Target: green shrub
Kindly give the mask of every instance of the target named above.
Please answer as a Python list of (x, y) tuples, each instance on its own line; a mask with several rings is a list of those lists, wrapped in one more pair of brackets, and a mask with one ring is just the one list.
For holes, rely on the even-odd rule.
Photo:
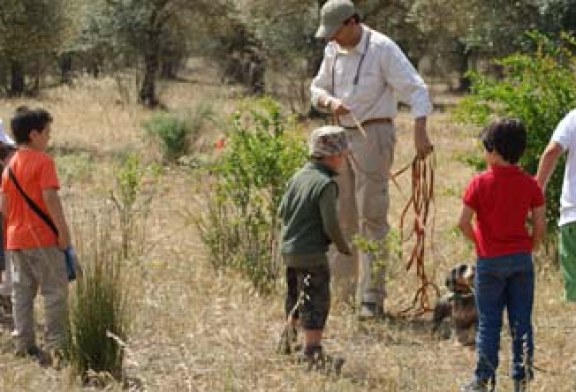
[(164, 155), (167, 160), (173, 160), (185, 154), (188, 150), (188, 130), (185, 121), (171, 114), (159, 113), (161, 114), (155, 114), (149, 121), (144, 124), (145, 129), (149, 135), (155, 138), (160, 142)]
[(76, 373), (86, 380), (91, 372), (107, 373), (116, 379), (122, 379), (123, 359), (123, 349), (119, 341), (110, 334), (126, 343), (129, 330), (128, 284), (122, 264), (121, 252), (113, 246), (107, 226), (94, 224), (92, 233), (79, 240), (85, 245), (80, 249), (79, 256), (84, 268), (84, 276), (77, 281), (70, 305), (70, 332), (66, 355)]
[(200, 232), (202, 241), (207, 245), (215, 268), (231, 267), (240, 271), (250, 279), (258, 291), (265, 293), (271, 289), (278, 275), (278, 255), (276, 249), (279, 224), (277, 210), (287, 181), (297, 169), (306, 160), (306, 150), (303, 141), (294, 134), (286, 131), (287, 124), (295, 128), (295, 124), (284, 118), (281, 114), (279, 104), (269, 99), (261, 99), (254, 101), (246, 101), (242, 109), (234, 115), (231, 126), (227, 134), (227, 145), (221, 156), (210, 170), (214, 179), (209, 195), (205, 198), (204, 213), (196, 222)]
[(168, 161), (173, 161), (189, 153), (192, 144), (198, 136), (201, 129), (205, 122), (213, 119), (213, 112), (210, 106), (204, 105), (198, 105), (191, 113), (185, 114), (163, 113), (158, 113), (152, 116), (143, 126), (147, 134), (157, 141), (158, 141), (162, 150), (164, 159)]
[(132, 153), (123, 156), (115, 168), (114, 188), (111, 192), (111, 199), (118, 215), (121, 240), (122, 257), (127, 258), (138, 256), (143, 250), (145, 239), (146, 219), (150, 211), (150, 205), (154, 193), (149, 191), (157, 181), (158, 171), (156, 166), (144, 164), (137, 154)]
[(352, 242), (356, 249), (363, 252), (372, 254), (374, 258), (372, 265), (373, 280), (378, 272), (383, 270), (385, 281), (390, 282), (397, 278), (399, 274), (405, 269), (402, 260), (402, 241), (400, 232), (395, 229), (391, 229), (388, 233), (384, 240), (379, 241), (367, 239), (359, 234), (354, 235)]
[[(572, 108), (576, 107), (576, 58), (574, 51), (576, 39), (565, 35), (557, 42), (536, 33), (530, 33), (530, 40), (536, 45), (533, 53), (512, 55), (496, 62), (502, 69), (504, 77), (498, 79), (485, 75), (474, 73), (470, 75), (472, 82), (472, 94), (461, 102), (456, 113), (457, 119), (485, 126), (492, 116), (515, 117), (523, 121), (528, 131), (528, 142), (526, 151), (520, 162), (521, 166), (528, 172), (534, 174), (537, 169), (540, 156), (547, 145), (553, 131), (558, 123)], [(547, 216), (550, 230), (555, 230), (559, 212), (559, 200), (562, 186), (563, 170), (562, 161), (551, 179), (547, 191)], [(470, 162), (478, 163), (478, 159)]]

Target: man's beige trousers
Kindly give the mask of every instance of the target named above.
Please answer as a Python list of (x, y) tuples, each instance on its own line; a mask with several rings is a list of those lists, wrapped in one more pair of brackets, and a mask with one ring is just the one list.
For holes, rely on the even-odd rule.
[[(339, 186), (339, 220), (344, 235), (349, 241), (356, 233), (369, 240), (382, 241), (389, 230), (388, 218), (389, 202), (388, 180), (394, 157), (394, 150), (396, 142), (396, 129), (392, 122), (368, 124), (364, 127), (366, 135), (357, 129), (347, 130), (351, 149), (351, 153), (336, 179)], [(373, 254), (360, 251), (354, 256), (346, 256), (338, 253), (331, 246), (330, 257), (330, 264), (334, 285), (334, 297), (348, 302), (355, 295), (356, 302), (366, 302), (381, 305), (385, 297), (384, 276), (383, 268), (375, 264)]]

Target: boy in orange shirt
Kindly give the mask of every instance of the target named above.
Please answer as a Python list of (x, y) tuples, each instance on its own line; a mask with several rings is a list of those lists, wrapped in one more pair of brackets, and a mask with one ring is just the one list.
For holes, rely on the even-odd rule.
[[(34, 314), (34, 300), (39, 289), (44, 298), (45, 316), (44, 340), (47, 352), (57, 352), (63, 348), (68, 330), (67, 311), (68, 281), (64, 250), (70, 246), (70, 234), (58, 194), (59, 184), (54, 161), (45, 151), (50, 138), (52, 117), (46, 110), (38, 109), (19, 108), (11, 122), (13, 136), (19, 148), (2, 174), (1, 192), (2, 212), (6, 220), (6, 250), (13, 267), (13, 313), (15, 328), (14, 334), (16, 347), (16, 354), (33, 356), (41, 361), (48, 358), (36, 345)], [(52, 220), (58, 234), (47, 224), (25, 199), (16, 182), (38, 208)], [(14, 175), (15, 180), (10, 176), (9, 169)]]

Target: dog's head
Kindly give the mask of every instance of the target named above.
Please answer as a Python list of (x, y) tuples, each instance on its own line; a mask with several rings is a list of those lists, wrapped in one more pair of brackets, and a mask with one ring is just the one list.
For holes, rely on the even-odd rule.
[(461, 294), (467, 294), (472, 292), (474, 282), (475, 272), (475, 266), (466, 264), (460, 264), (451, 270), (447, 275), (445, 283), (448, 290), (454, 293)]

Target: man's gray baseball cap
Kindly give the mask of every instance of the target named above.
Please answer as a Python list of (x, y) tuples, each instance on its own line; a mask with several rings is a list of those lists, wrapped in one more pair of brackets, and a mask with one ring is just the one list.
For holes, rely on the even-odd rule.
[(357, 11), (353, 3), (349, 0), (328, 0), (323, 6), (321, 10), (321, 20), (320, 25), (316, 32), (315, 37), (329, 39), (333, 36), (345, 21), (357, 13)]

